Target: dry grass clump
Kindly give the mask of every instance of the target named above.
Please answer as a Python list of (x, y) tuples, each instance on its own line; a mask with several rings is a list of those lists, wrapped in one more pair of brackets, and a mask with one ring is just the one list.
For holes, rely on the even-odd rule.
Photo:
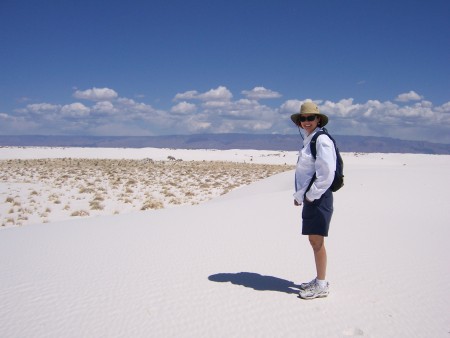
[(92, 210), (104, 210), (104, 207), (99, 201), (93, 200), (89, 202), (90, 208)]
[(149, 199), (147, 200), (146, 200), (140, 210), (158, 209), (162, 209), (164, 206), (163, 202), (159, 200)]
[(141, 210), (159, 209), (181, 205), (191, 205), (198, 204), (242, 186), (280, 172), (292, 169), (292, 166), (206, 161), (183, 161), (170, 158), (166, 161), (139, 160), (77, 159), (66, 158), (62, 159), (8, 160), (0, 161), (0, 183), (5, 187), (0, 193), (0, 217), (0, 226), (15, 226), (46, 222), (80, 216), (88, 216), (120, 213)]
[(14, 198), (10, 197), (7, 197), (5, 201), (7, 203), (14, 203)]
[(80, 216), (80, 217), (84, 216), (88, 216), (90, 215), (88, 211), (82, 210), (78, 210), (73, 212), (72, 211), (71, 216)]

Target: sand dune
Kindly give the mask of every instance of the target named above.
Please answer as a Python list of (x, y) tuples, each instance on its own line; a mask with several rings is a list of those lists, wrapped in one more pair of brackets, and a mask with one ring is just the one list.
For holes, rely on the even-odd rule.
[(7, 337), (329, 337), (354, 336), (385, 337), (448, 337), (450, 319), (448, 315), (450, 274), (448, 267), (449, 251), (446, 241), (450, 234), (448, 204), (450, 156), (386, 154), (344, 154), (346, 186), (335, 194), (335, 213), (328, 240), (330, 293), (328, 298), (306, 301), (296, 297), (298, 283), (313, 278), (314, 268), (312, 253), (306, 238), (300, 235), (300, 208), (293, 207), (293, 171), (282, 172), (199, 205), (131, 212), (126, 214), (76, 219), (60, 222), (9, 228), (0, 231), (0, 300), (0, 336)]

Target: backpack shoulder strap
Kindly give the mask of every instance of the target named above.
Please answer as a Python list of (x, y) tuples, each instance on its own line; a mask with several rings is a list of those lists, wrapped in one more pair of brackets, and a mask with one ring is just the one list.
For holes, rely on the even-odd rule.
[(317, 151), (316, 146), (317, 139), (320, 135), (325, 134), (329, 135), (328, 134), (326, 130), (322, 129), (322, 130), (317, 131), (315, 135), (312, 138), (310, 142), (310, 150), (312, 155), (315, 160), (316, 158)]
[(337, 148), (336, 143), (334, 139), (328, 132), (326, 128), (323, 128), (317, 132), (313, 137), (310, 142), (310, 147), (312, 156), (316, 159), (317, 149), (316, 150), (316, 145), (317, 139), (320, 135), (325, 134), (331, 139), (335, 147), (337, 153)]

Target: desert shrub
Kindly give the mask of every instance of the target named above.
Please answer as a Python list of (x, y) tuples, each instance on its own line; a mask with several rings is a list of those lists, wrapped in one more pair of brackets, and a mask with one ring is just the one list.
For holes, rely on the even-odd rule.
[(182, 203), (179, 199), (175, 198), (172, 198), (169, 202), (169, 203), (174, 205), (178, 205)]
[(164, 206), (162, 202), (158, 200), (151, 199), (147, 199), (149, 200), (146, 200), (141, 208), (141, 210), (156, 209), (162, 209)]
[(90, 205), (90, 209), (93, 210), (103, 210), (104, 208), (104, 206), (97, 201), (94, 200), (89, 203)]
[(72, 211), (71, 216), (88, 216), (90, 215), (88, 211), (82, 210), (78, 210), (73, 212)]
[(175, 196), (170, 190), (164, 189), (161, 193), (166, 197), (175, 197)]
[(95, 190), (92, 188), (85, 187), (81, 187), (79, 190), (79, 193), (84, 193), (88, 194), (91, 193), (95, 193)]

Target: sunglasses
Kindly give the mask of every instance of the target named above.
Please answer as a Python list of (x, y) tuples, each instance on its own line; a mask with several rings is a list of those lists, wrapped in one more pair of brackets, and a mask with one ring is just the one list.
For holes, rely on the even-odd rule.
[(315, 115), (311, 115), (307, 116), (301, 116), (299, 117), (299, 121), (302, 122), (308, 121), (310, 122), (315, 120), (317, 116)]

